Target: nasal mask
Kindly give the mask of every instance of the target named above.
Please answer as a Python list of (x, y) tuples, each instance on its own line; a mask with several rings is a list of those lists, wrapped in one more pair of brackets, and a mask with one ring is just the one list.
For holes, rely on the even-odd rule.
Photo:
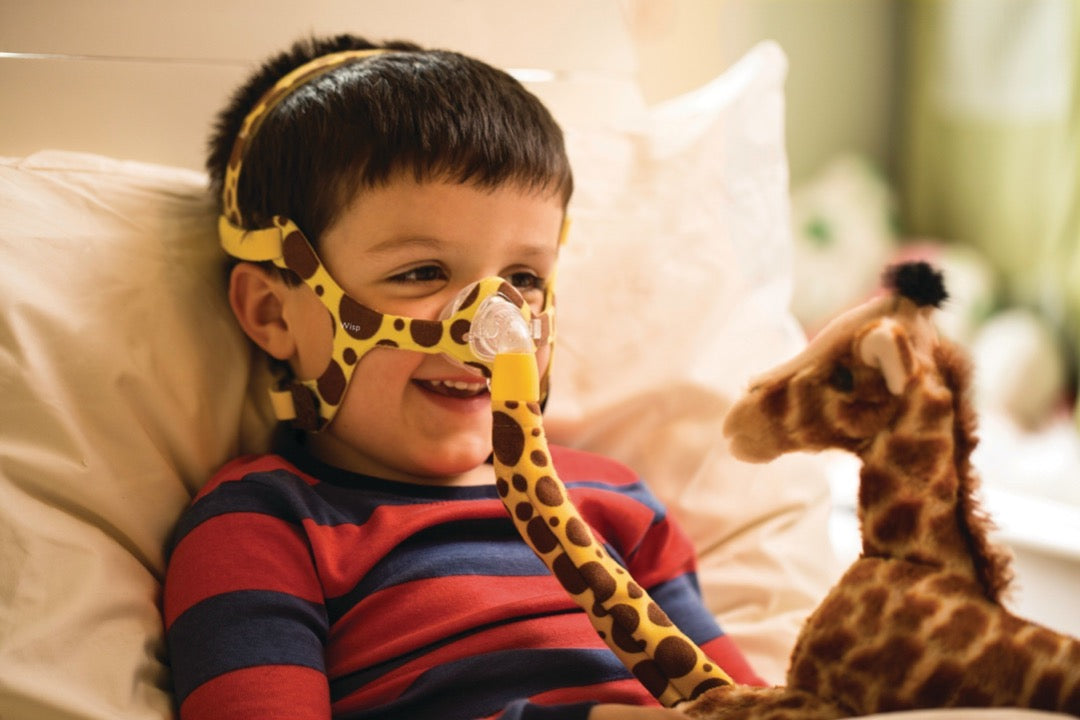
[[(345, 391), (360, 360), (374, 348), (395, 348), (433, 354), (441, 354), (490, 378), (493, 358), (500, 352), (533, 352), (554, 342), (553, 278), (546, 284), (542, 308), (536, 313), (513, 286), (501, 277), (487, 277), (464, 288), (442, 312), (438, 321), (384, 314), (355, 300), (333, 279), (300, 228), (290, 219), (276, 215), (268, 227), (245, 230), (237, 198), (243, 154), (266, 114), (297, 87), (338, 66), (386, 51), (376, 50), (336, 52), (316, 59), (281, 78), (252, 109), (238, 133), (223, 184), (223, 213), (219, 219), (219, 233), (223, 249), (234, 258), (254, 262), (266, 261), (295, 273), (313, 291), (333, 319), (333, 354), (325, 370), (316, 379), (291, 379), (270, 391), (271, 403), (278, 420), (291, 420), (294, 426), (311, 431), (321, 430), (332, 420), (345, 395)], [(565, 239), (566, 225), (564, 221), (560, 245)]]

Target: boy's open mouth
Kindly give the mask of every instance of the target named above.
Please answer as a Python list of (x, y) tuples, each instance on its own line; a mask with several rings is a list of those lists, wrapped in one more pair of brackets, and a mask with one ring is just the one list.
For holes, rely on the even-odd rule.
[(450, 380), (422, 380), (418, 379), (413, 381), (422, 388), (433, 393), (449, 397), (462, 399), (475, 397), (486, 393), (488, 389), (487, 383), (483, 381), (469, 382)]

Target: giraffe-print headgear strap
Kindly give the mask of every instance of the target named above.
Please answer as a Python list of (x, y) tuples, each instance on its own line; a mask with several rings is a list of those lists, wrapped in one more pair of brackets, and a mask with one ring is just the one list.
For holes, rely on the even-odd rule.
[[(243, 229), (243, 216), (239, 206), (238, 191), (242, 162), (250, 142), (269, 113), (297, 88), (338, 67), (388, 52), (383, 48), (350, 50), (333, 53), (318, 57), (296, 68), (277, 81), (256, 103), (246, 116), (236, 137), (224, 176), (222, 189), (223, 225), (227, 222), (235, 232), (251, 235), (260, 231)], [(276, 227), (264, 229), (272, 233), (276, 232)]]
[[(219, 233), (223, 249), (235, 258), (253, 262), (268, 261), (281, 268), (293, 271), (311, 288), (333, 318), (333, 354), (325, 370), (316, 379), (292, 380), (269, 392), (273, 408), (279, 420), (291, 420), (296, 427), (311, 431), (321, 430), (332, 420), (343, 399), (346, 388), (360, 359), (374, 347), (390, 347), (448, 356), (476, 368), (489, 378), (492, 357), (476, 350), (484, 344), (472, 328), (479, 315), (483, 315), (491, 297), (500, 297), (511, 302), (525, 320), (534, 347), (553, 343), (554, 281), (548, 280), (540, 313), (535, 313), (516, 290), (500, 277), (487, 278), (466, 289), (451, 306), (448, 318), (438, 321), (387, 315), (370, 308), (350, 297), (328, 272), (308, 240), (293, 220), (275, 215), (269, 227), (244, 229), (237, 191), (245, 151), (266, 115), (297, 87), (334, 68), (387, 51), (378, 49), (340, 52), (317, 58), (285, 75), (256, 104), (245, 119), (238, 133), (224, 178)], [(564, 220), (560, 244), (564, 241), (567, 225)]]
[(271, 399), (277, 419), (292, 420), (297, 427), (308, 430), (320, 430), (328, 424), (340, 406), (347, 386), (360, 359), (374, 347), (388, 347), (445, 355), (490, 377), (494, 353), (483, 351), (493, 333), (504, 332), (506, 324), (498, 319), (500, 305), (492, 300), (501, 299), (515, 308), (524, 321), (526, 338), (521, 338), (532, 350), (553, 338), (551, 309), (536, 314), (517, 290), (501, 277), (489, 277), (466, 287), (444, 313), (449, 316), (442, 320), (429, 320), (384, 314), (367, 307), (350, 297), (330, 275), (301, 231), (288, 219), (275, 217), (275, 225), (279, 224), (279, 243), (261, 254), (255, 245), (231, 246), (229, 240), (222, 240), (230, 254), (248, 261), (271, 261), (277, 266), (295, 272), (314, 292), (332, 317), (334, 330), (332, 356), (325, 370), (316, 379), (288, 381), (283, 389), (270, 390)]

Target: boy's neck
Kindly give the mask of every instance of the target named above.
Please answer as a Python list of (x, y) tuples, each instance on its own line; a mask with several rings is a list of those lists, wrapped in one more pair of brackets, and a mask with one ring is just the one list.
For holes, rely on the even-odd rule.
[(387, 466), (357, 452), (328, 433), (304, 433), (297, 441), (304, 451), (320, 462), (341, 470), (387, 480), (420, 485), (443, 487), (479, 486), (493, 484), (495, 480), (493, 466), (487, 462), (458, 473), (442, 475), (415, 474)]

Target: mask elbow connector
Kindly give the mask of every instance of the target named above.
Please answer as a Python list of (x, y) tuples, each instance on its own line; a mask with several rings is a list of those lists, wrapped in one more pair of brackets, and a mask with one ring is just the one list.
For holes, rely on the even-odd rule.
[(476, 357), (485, 362), (492, 362), (497, 356), (505, 354), (533, 354), (536, 348), (534, 323), (527, 320), (517, 306), (509, 300), (497, 294), (485, 298), (477, 310), (470, 327), (468, 339), (469, 346)]
[(470, 347), (479, 359), (491, 364), (492, 370), (490, 390), (493, 402), (512, 400), (523, 402), (539, 402), (539, 380), (535, 354), (535, 339), (538, 329), (534, 323), (523, 316), (520, 308), (506, 298), (496, 294), (485, 299), (474, 316), (468, 339)]

